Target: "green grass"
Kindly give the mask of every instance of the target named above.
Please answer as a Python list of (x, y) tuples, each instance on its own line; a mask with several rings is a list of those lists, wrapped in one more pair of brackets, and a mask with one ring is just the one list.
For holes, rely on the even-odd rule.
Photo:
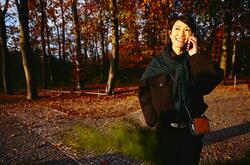
[(116, 123), (106, 128), (104, 133), (100, 128), (95, 128), (78, 126), (74, 126), (73, 131), (67, 133), (64, 139), (67, 145), (80, 152), (88, 149), (92, 151), (96, 156), (106, 151), (120, 152), (128, 156), (140, 159), (149, 161), (153, 161), (155, 157), (154, 153), (154, 149), (156, 145), (156, 139), (155, 135), (147, 129), (139, 127), (135, 129), (130, 129), (126, 127), (120, 123)]
[[(119, 152), (129, 157), (138, 159), (143, 160), (147, 162), (155, 162), (156, 157), (155, 152), (157, 150), (155, 134), (148, 129), (142, 127), (135, 123), (125, 124), (121, 122), (122, 123), (113, 123), (111, 126), (105, 127), (105, 131), (101, 128), (85, 127), (77, 125), (78, 126), (74, 126), (72, 131), (66, 133), (64, 137), (65, 143), (71, 147), (79, 152), (84, 152), (82, 151), (90, 150), (96, 156), (103, 154), (105, 152), (110, 151), (115, 152)], [(239, 160), (234, 160), (222, 162), (203, 162), (202, 165), (250, 165), (250, 149), (243, 158)]]

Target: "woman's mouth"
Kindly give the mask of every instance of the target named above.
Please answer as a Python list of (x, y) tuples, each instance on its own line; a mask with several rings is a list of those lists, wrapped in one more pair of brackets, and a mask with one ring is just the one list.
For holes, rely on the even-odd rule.
[(179, 42), (185, 42), (185, 39), (181, 38), (177, 38), (175, 39)]

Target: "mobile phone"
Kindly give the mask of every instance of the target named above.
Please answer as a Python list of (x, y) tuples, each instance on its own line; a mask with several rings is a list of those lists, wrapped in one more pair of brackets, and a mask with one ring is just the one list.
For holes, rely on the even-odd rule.
[(192, 47), (192, 43), (189, 41), (186, 46), (186, 51), (189, 51)]
[(189, 51), (192, 47), (193, 46), (191, 41), (189, 40), (186, 46), (186, 51)]

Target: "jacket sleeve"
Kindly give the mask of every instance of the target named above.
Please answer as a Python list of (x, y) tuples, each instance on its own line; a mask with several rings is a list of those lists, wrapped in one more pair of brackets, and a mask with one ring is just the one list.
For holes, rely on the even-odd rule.
[(198, 89), (200, 93), (200, 94), (205, 95), (209, 94), (223, 79), (224, 71), (217, 65), (213, 62), (211, 57), (206, 55), (198, 54), (196, 54), (192, 56), (189, 56), (189, 60), (191, 67), (191, 71), (194, 77), (195, 84)]
[(157, 120), (157, 114), (152, 105), (152, 100), (150, 92), (149, 81), (150, 80), (146, 79), (142, 81), (142, 82), (139, 86), (138, 96), (140, 105), (146, 122), (148, 126), (152, 126), (151, 127), (155, 125)]

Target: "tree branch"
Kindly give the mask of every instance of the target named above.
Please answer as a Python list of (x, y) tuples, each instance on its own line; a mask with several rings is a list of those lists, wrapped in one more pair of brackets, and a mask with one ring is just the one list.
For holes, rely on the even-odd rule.
[(15, 0), (16, 4), (16, 6), (19, 13), (20, 11), (20, 5), (18, 1), (19, 0)]
[(4, 16), (6, 14), (8, 7), (9, 0), (6, 0), (3, 13), (4, 13)]

